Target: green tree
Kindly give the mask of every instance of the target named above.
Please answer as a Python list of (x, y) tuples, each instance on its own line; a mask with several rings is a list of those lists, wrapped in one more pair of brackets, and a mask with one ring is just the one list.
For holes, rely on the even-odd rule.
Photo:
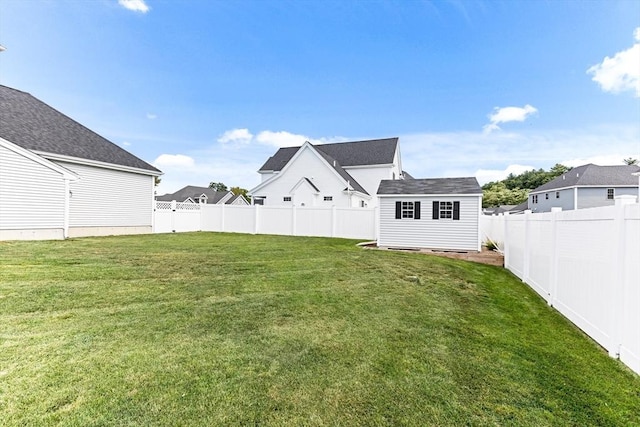
[(157, 176), (155, 176), (154, 179), (154, 186), (158, 186), (161, 182), (161, 178)]
[(247, 195), (248, 190), (240, 187), (231, 187), (230, 191), (235, 195), (239, 195), (239, 194), (243, 196), (249, 201), (251, 200), (251, 197)]
[(228, 191), (228, 190), (227, 186), (223, 183), (219, 182), (210, 182), (209, 187), (210, 188), (215, 190), (216, 191)]
[(508, 189), (504, 182), (495, 182), (490, 185), (483, 187), (483, 207), (492, 207), (502, 205), (516, 205), (525, 201), (528, 196), (528, 191), (525, 189)]
[(627, 165), (637, 165), (638, 163), (638, 159), (633, 158), (629, 157), (630, 158), (623, 159), (623, 162)]

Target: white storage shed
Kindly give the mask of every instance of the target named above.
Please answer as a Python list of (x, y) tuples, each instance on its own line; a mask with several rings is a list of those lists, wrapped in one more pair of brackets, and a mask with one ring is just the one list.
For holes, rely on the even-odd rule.
[(424, 248), (448, 250), (473, 251), (481, 251), (480, 219), (482, 202), (482, 191), (475, 177), (463, 177), (461, 178), (446, 178), (387, 180), (381, 181), (377, 194), (379, 198), (379, 219), (378, 246), (392, 248)]

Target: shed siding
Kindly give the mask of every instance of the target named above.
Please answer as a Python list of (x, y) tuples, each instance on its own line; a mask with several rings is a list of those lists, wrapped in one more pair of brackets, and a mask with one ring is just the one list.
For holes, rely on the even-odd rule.
[(71, 184), (70, 189), (72, 193), (70, 201), (70, 227), (152, 227), (152, 207), (153, 177), (151, 176), (84, 165), (57, 162), (62, 166), (71, 170), (79, 176), (80, 180)]
[(0, 147), (0, 229), (64, 229), (64, 208), (65, 186), (62, 174), (4, 147)]
[[(480, 197), (474, 196), (454, 196), (420, 197), (395, 196), (380, 198), (380, 229), (378, 245), (382, 247), (429, 248), (460, 250), (480, 250), (479, 243), (479, 223)], [(444, 219), (433, 220), (433, 203), (435, 201), (460, 201), (460, 220)], [(396, 219), (396, 201), (419, 201), (421, 206), (420, 219)]]

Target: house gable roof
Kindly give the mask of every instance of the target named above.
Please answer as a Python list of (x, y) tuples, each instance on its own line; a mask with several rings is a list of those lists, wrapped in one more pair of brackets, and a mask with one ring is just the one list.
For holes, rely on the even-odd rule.
[(159, 175), (161, 171), (46, 104), (28, 93), (0, 85), (0, 137), (31, 151), (110, 164), (149, 171), (154, 175)]
[[(337, 160), (323, 151), (319, 150), (318, 148), (307, 141), (300, 147), (289, 147), (294, 150), (293, 154), (286, 162), (279, 171), (280, 173), (259, 184), (248, 193), (253, 194), (257, 191), (280, 177), (282, 172), (284, 172), (292, 164), (291, 161), (298, 157), (305, 150), (311, 150), (322, 161), (341, 179), (349, 186), (343, 191), (356, 191), (368, 196), (369, 194), (341, 165)], [(311, 183), (314, 187), (316, 186), (312, 183)], [(278, 153), (282, 150), (281, 148)]]
[[(312, 145), (316, 150), (331, 158), (336, 160), (342, 167), (383, 165), (393, 163), (398, 141), (398, 137), (391, 138), (337, 143)], [(286, 147), (280, 149), (271, 157), (264, 164), (258, 171), (281, 171), (301, 147)]]
[(482, 190), (476, 178), (474, 177), (462, 177), (458, 178), (437, 178), (419, 179), (397, 180), (381, 180), (377, 193), (379, 196), (395, 195), (447, 195), (451, 194), (462, 195), (482, 195)]
[(530, 193), (536, 193), (564, 188), (580, 186), (638, 186), (638, 177), (631, 174), (640, 172), (640, 166), (636, 165), (626, 165), (600, 166), (592, 164), (586, 164), (572, 169), (564, 174), (555, 178), (531, 191)]
[(207, 203), (212, 204), (216, 204), (231, 192), (227, 191), (217, 191), (207, 187), (187, 186), (173, 193), (169, 193), (156, 197), (156, 200), (161, 201), (170, 201), (175, 200), (180, 202), (188, 199), (197, 200), (204, 194), (207, 198)]

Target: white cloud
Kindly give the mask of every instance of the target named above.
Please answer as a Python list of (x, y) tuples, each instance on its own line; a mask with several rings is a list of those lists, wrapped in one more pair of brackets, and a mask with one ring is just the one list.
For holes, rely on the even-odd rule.
[(241, 129), (235, 129), (229, 130), (223, 133), (217, 140), (219, 142), (223, 144), (229, 144), (227, 143), (236, 144), (248, 144), (252, 141), (253, 136), (248, 129), (245, 128)]
[(124, 147), (128, 147), (132, 145), (130, 144), (132, 143), (125, 141), (120, 144)]
[(495, 169), (479, 169), (473, 174), (477, 179), (481, 186), (488, 182), (499, 181), (504, 179), (510, 174), (517, 175), (529, 170), (536, 169), (534, 166), (526, 165), (512, 164), (501, 170)]
[(488, 116), (490, 123), (489, 123), (483, 127), (484, 132), (488, 134), (495, 130), (499, 130), (501, 129), (497, 124), (515, 121), (522, 122), (529, 116), (539, 111), (534, 107), (528, 104), (523, 107), (495, 107), (493, 113)]
[(146, 13), (150, 10), (149, 6), (145, 2), (145, 0), (118, 0), (118, 3), (125, 8), (137, 12)]
[(273, 131), (266, 130), (259, 133), (256, 137), (256, 141), (261, 144), (270, 145), (276, 147), (282, 147), (299, 146), (310, 139), (307, 136), (294, 134), (284, 131), (273, 132)]
[(195, 163), (194, 159), (190, 156), (179, 154), (174, 155), (170, 154), (161, 154), (152, 164), (161, 169), (169, 167), (192, 167)]
[(416, 178), (470, 176), (475, 176), (480, 180), (491, 181), (502, 174), (512, 172), (517, 173), (520, 167), (548, 169), (557, 163), (574, 166), (591, 162), (598, 164), (621, 164), (624, 157), (640, 158), (640, 126), (635, 124), (634, 125), (596, 126), (586, 127), (576, 130), (531, 130), (520, 133), (503, 132), (488, 134), (481, 132), (464, 132), (430, 133), (400, 135), (400, 139), (403, 169)]
[(586, 72), (593, 75), (592, 80), (599, 84), (602, 90), (606, 92), (617, 93), (625, 91), (630, 91), (635, 92), (635, 97), (640, 97), (640, 26), (634, 30), (634, 38), (636, 42), (633, 46), (626, 50), (618, 52), (612, 57), (606, 56), (602, 62), (591, 67)]
[(146, 117), (151, 120), (155, 120), (157, 117), (157, 115), (152, 113), (148, 113), (147, 112)]

